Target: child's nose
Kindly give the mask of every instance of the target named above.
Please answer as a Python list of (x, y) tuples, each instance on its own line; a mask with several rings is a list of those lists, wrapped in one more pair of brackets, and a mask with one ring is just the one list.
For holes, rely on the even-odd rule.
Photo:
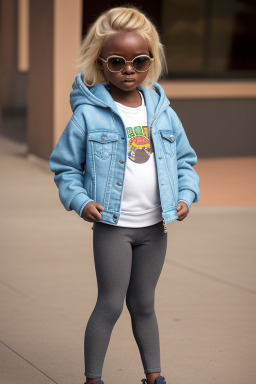
[(125, 67), (124, 67), (123, 71), (128, 73), (133, 72), (134, 72), (134, 67), (133, 69), (132, 63), (126, 63)]

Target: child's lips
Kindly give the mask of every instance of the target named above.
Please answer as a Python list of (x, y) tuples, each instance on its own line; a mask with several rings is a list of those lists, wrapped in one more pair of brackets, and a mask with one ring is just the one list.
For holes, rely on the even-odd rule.
[(135, 79), (126, 79), (122, 82), (128, 82), (126, 83), (130, 82), (129, 83), (135, 82)]

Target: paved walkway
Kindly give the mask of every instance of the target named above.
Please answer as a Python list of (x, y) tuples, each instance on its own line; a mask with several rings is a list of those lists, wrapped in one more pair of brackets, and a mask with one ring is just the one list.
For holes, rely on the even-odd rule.
[[(201, 198), (199, 203), (193, 204), (189, 216), (183, 221), (168, 224), (168, 247), (165, 264), (156, 289), (156, 309), (160, 331), (162, 370), (168, 384), (255, 384), (256, 380), (256, 264), (255, 253), (256, 195), (252, 177), (255, 170), (255, 158), (199, 160), (198, 169), (201, 181)], [(80, 384), (84, 383), (83, 368), (83, 344), (84, 330), (97, 298), (97, 288), (92, 249), (92, 235), (91, 224), (84, 221), (74, 212), (67, 212), (61, 204), (47, 161), (41, 161), (32, 156), (27, 157), (25, 148), (16, 145), (0, 137), (1, 200), (0, 249), (1, 254), (0, 283), (0, 384)], [(144, 375), (138, 349), (132, 333), (130, 317), (126, 306), (113, 330), (103, 369), (103, 378), (106, 384), (139, 384)], [(225, 187), (218, 185), (217, 181), (224, 181)]]

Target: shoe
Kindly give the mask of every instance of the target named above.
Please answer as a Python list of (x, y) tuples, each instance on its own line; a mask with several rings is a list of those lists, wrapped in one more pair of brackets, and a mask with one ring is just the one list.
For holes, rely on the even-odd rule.
[[(166, 384), (165, 378), (162, 376), (160, 376), (156, 378), (154, 384)], [(141, 379), (142, 384), (148, 384), (147, 379)]]
[[(97, 380), (99, 381), (93, 382), (93, 384), (103, 384), (105, 383), (101, 380)], [(87, 382), (83, 383), (86, 384), (86, 383)]]

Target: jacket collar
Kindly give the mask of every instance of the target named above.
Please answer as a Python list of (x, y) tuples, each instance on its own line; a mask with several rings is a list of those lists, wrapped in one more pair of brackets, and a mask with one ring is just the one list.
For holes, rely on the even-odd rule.
[[(103, 107), (108, 107), (114, 112), (119, 115), (117, 107), (113, 99), (107, 89), (107, 84), (99, 83), (92, 87), (88, 87), (84, 84), (83, 79), (84, 73), (80, 72), (76, 77), (74, 82), (72, 86), (73, 90), (70, 94), (70, 101), (71, 107), (74, 112), (78, 105), (85, 104), (93, 105)], [(164, 90), (156, 81), (153, 85), (154, 89), (150, 89), (146, 88), (141, 85), (137, 87), (143, 94), (145, 102), (147, 109), (148, 117), (155, 118), (169, 106), (170, 102), (166, 96)]]

